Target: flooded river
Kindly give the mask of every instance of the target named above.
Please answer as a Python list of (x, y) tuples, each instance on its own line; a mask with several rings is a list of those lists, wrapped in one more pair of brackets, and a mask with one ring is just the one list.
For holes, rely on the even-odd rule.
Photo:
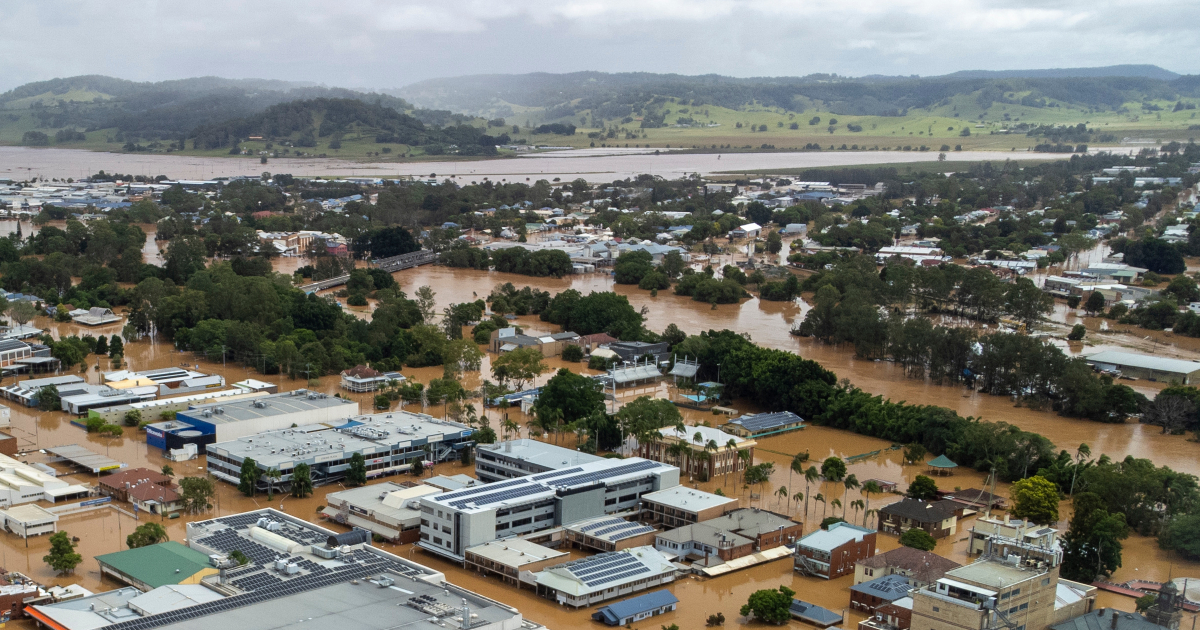
[[(485, 178), (514, 181), (560, 178), (564, 180), (583, 178), (591, 182), (607, 182), (649, 174), (674, 179), (692, 174), (871, 164), (928, 162), (938, 160), (937, 152), (855, 151), (691, 154), (663, 151), (658, 155), (635, 151), (615, 152), (610, 149), (587, 149), (531, 154), (519, 157), (482, 160), (411, 162), (360, 162), (320, 158), (274, 158), (264, 166), (258, 159), (151, 154), (94, 152), (74, 149), (11, 147), (0, 147), (0, 176), (21, 180), (29, 178), (84, 178), (102, 170), (112, 173), (192, 179), (239, 175), (257, 175), (264, 171), (309, 176), (350, 176), (373, 177), (424, 176), (457, 177), (464, 183)], [(963, 151), (945, 153), (948, 161), (1063, 159), (1061, 154), (991, 151)]]

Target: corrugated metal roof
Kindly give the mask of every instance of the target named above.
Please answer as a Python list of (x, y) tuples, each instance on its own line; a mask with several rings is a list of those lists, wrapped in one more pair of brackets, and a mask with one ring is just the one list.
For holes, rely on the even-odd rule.
[(1185, 374), (1200, 371), (1200, 363), (1196, 362), (1117, 351), (1105, 351), (1086, 356), (1083, 359), (1090, 364), (1101, 363), (1167, 372)]
[(663, 589), (611, 604), (601, 608), (600, 612), (608, 611), (614, 618), (618, 620), (632, 616), (642, 612), (646, 612), (674, 604), (679, 601), (669, 590)]

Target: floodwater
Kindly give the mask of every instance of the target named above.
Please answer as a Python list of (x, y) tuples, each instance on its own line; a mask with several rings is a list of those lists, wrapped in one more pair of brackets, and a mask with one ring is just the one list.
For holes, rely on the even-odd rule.
[[(423, 176), (456, 177), (466, 181), (487, 178), (515, 181), (559, 178), (565, 180), (583, 178), (591, 182), (606, 182), (648, 174), (674, 179), (697, 173), (701, 175), (724, 172), (891, 163), (928, 162), (938, 160), (937, 152), (852, 151), (697, 154), (662, 151), (660, 155), (633, 151), (617, 153), (609, 149), (578, 149), (569, 151), (541, 153), (502, 159), (418, 162), (363, 162), (318, 158), (275, 158), (265, 165), (253, 158), (181, 156), (177, 155), (95, 152), (75, 149), (12, 147), (0, 147), (0, 176), (21, 180), (27, 178), (84, 178), (102, 170), (112, 173), (192, 179), (239, 175), (258, 175), (264, 171), (309, 176), (357, 176), (372, 177)], [(1064, 159), (1061, 154), (1046, 154), (1023, 151), (966, 151), (945, 153), (948, 161)]]
[[(628, 297), (635, 308), (647, 307), (647, 327), (659, 332), (672, 322), (687, 332), (726, 328), (749, 333), (755, 342), (813, 359), (867, 391), (898, 400), (947, 406), (964, 414), (1010, 423), (1041, 433), (1068, 451), (1086, 441), (1097, 455), (1148, 457), (1179, 470), (1200, 474), (1195, 443), (1135, 424), (1102, 425), (1015, 407), (1011, 400), (908, 379), (893, 363), (856, 360), (851, 350), (791, 336), (788, 331), (807, 309), (803, 302), (782, 303), (753, 300), (714, 308), (665, 291), (655, 297), (634, 287), (614, 284), (607, 274), (593, 274), (554, 279), (428, 266), (393, 274), (410, 295), (423, 284), (436, 290), (437, 307), (484, 297), (499, 283), (530, 284), (554, 294), (571, 287), (581, 291), (612, 290)], [(793, 454), (809, 452), (811, 466), (830, 456), (850, 457), (879, 452), (847, 466), (861, 482), (871, 478), (897, 482), (902, 489), (925, 467), (904, 465), (889, 442), (822, 427), (761, 439), (755, 462), (773, 461), (776, 471), (763, 487), (747, 488), (735, 477), (719, 477), (706, 483), (684, 480), (687, 484), (737, 497), (741, 506), (766, 508), (805, 521), (808, 532), (825, 516), (844, 512), (831, 504), (835, 498), (844, 505), (847, 519), (861, 524), (866, 514), (851, 503), (863, 499), (873, 510), (899, 499), (898, 495), (865, 496), (840, 484), (806, 484), (789, 469)], [(737, 611), (752, 591), (787, 584), (799, 597), (839, 612), (848, 608), (850, 577), (829, 581), (795, 575), (786, 559), (710, 580), (686, 578), (669, 587), (682, 602), (678, 611), (636, 626), (647, 630), (676, 622), (681, 628), (700, 628), (708, 615), (723, 612), (729, 625), (742, 624)], [(94, 591), (116, 588), (116, 583), (101, 578), (94, 556), (123, 549), (125, 538), (139, 522), (107, 506), (89, 514), (65, 517), (59, 527), (80, 538), (78, 551), (85, 559), (72, 576), (54, 576), (42, 559), (48, 549), (48, 536), (23, 541), (14, 535), (0, 536), (0, 564), (46, 583), (79, 583)], [(134, 428), (116, 439), (88, 435), (62, 412), (44, 413), (13, 406), (11, 430), (30, 462), (49, 460), (36, 449), (76, 443), (129, 464), (156, 469), (167, 463)], [(527, 617), (556, 630), (587, 623), (593, 609), (569, 610), (493, 579), (482, 578), (454, 564), (406, 545), (384, 547), (445, 572), (451, 581), (519, 608)], [(186, 365), (224, 375), (229, 383), (251, 377), (278, 383), (283, 391), (307, 385), (280, 375), (262, 376), (242, 366), (198, 359), (161, 340), (147, 339), (126, 344), (127, 368), (144, 369)], [(1114, 578), (1162, 580), (1169, 576), (1200, 576), (1200, 564), (1181, 561), (1159, 550), (1153, 540), (1135, 536), (1126, 541), (1125, 565)], [(210, 513), (163, 522), (173, 540), (185, 539), (184, 523), (268, 506), (267, 497), (243, 498), (233, 486), (218, 482), (215, 507)], [(315, 522), (326, 493), (342, 489), (336, 486), (321, 487), (308, 499), (278, 496), (268, 505)], [(959, 562), (968, 562), (965, 539), (972, 519), (965, 520), (957, 535), (939, 542), (938, 552)], [(987, 488), (985, 474), (959, 468), (954, 476), (937, 478), (941, 488)], [(641, 395), (669, 396), (670, 384), (666, 382), (621, 393), (620, 403)], [(38, 319), (34, 323), (58, 336), (85, 333), (78, 325)], [(204, 458), (172, 464), (178, 477), (204, 474)], [(481, 372), (466, 374), (463, 385), (475, 389), (489, 375), (490, 359), (485, 357)], [(441, 368), (404, 369), (405, 374), (422, 382), (441, 376)], [(535, 381), (542, 384), (560, 367), (586, 372), (581, 365), (548, 359), (549, 371)], [(1099, 604), (1132, 610), (1133, 600), (1102, 593)], [(518, 324), (534, 331), (553, 332), (553, 327), (527, 315)], [(688, 424), (720, 421), (709, 414), (684, 410)], [(315, 390), (339, 394), (336, 376), (324, 376)], [(455, 461), (437, 466), (437, 474), (471, 473)], [(96, 483), (93, 475), (73, 474), (56, 464), (66, 478), (79, 483)], [(576, 436), (570, 433), (544, 438), (572, 448)], [(520, 436), (527, 437), (526, 418), (515, 408), (507, 413), (522, 426)], [(896, 547), (896, 537), (878, 536), (880, 552)], [(86, 331), (93, 335), (117, 333), (121, 323)], [(500, 433), (500, 412), (487, 410), (488, 423)], [(301, 259), (276, 259), (279, 270), (291, 270)], [(367, 412), (371, 395), (350, 395)], [(448, 412), (444, 406), (430, 406), (423, 411), (440, 417)], [(782, 486), (789, 497), (802, 492), (808, 500), (799, 502), (778, 495)], [(740, 400), (736, 407), (743, 413), (761, 410)], [(85, 376), (93, 383), (99, 380), (95, 362)], [(846, 628), (863, 618), (847, 610)], [(107, 359), (95, 359), (103, 370), (111, 369)], [(996, 492), (1007, 495), (1007, 485), (1000, 483)]]

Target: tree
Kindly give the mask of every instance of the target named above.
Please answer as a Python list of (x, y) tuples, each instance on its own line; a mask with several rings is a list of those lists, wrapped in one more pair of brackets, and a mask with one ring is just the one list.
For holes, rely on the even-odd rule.
[(1005, 297), (1005, 310), (1028, 327), (1032, 327), (1043, 315), (1050, 312), (1053, 306), (1053, 298), (1039, 288), (1030, 280), (1026, 278), (1019, 278), (1010, 285)]
[(1157, 595), (1153, 593), (1138, 597), (1135, 601), (1135, 612), (1142, 613), (1150, 609), (1157, 602)]
[(310, 495), (313, 490), (313, 486), (310, 466), (306, 463), (302, 462), (293, 467), (291, 482), (291, 493), (293, 497), (300, 498), (304, 498)]
[(561, 369), (542, 388), (535, 408), (539, 414), (552, 410), (560, 412), (562, 421), (568, 424), (602, 410), (604, 397), (599, 385), (594, 379), (573, 373), (565, 369)]
[(248, 497), (254, 496), (256, 484), (260, 475), (256, 462), (251, 458), (247, 457), (242, 463), (239, 476), (238, 490)]
[(745, 617), (752, 617), (764, 622), (779, 625), (786, 623), (791, 618), (790, 609), (795, 591), (781, 584), (777, 589), (765, 589), (754, 592), (749, 598), (747, 603), (741, 607), (740, 614)]
[(1092, 492), (1080, 492), (1073, 497), (1073, 515), (1068, 530), (1063, 537), (1063, 559), (1061, 567), (1061, 576), (1067, 579), (1088, 583), (1108, 577), (1121, 566), (1122, 545), (1120, 541), (1128, 537), (1130, 530), (1123, 513), (1110, 513), (1106, 508), (1104, 499)]
[(766, 244), (766, 248), (769, 253), (774, 254), (778, 254), (782, 248), (782, 238), (777, 230), (773, 230), (767, 235)]
[(867, 513), (870, 512), (869, 502), (871, 494), (877, 494), (882, 493), (882, 489), (876, 481), (872, 480), (869, 480), (863, 483), (861, 491), (865, 499), (864, 508), (864, 518), (863, 525), (866, 526)]
[(60, 530), (52, 535), (49, 540), (50, 544), (49, 553), (43, 557), (43, 561), (60, 574), (72, 572), (77, 565), (82, 561), (82, 555), (75, 552), (75, 546), (72, 542), (70, 535), (64, 530)]
[(1087, 331), (1086, 327), (1082, 324), (1075, 324), (1072, 328), (1067, 337), (1068, 341), (1079, 341), (1083, 339)]
[(1162, 433), (1182, 433), (1188, 424), (1192, 422), (1196, 413), (1196, 407), (1193, 402), (1184, 396), (1164, 392), (1157, 394), (1153, 401), (1147, 401), (1141, 405), (1141, 423), (1162, 427)]
[(211, 479), (204, 477), (186, 477), (180, 480), (180, 494), (184, 510), (193, 514), (205, 511), (212, 508), (211, 500), (215, 494), (215, 489)]
[(1195, 280), (1185, 274), (1181, 274), (1174, 277), (1163, 291), (1163, 293), (1175, 296), (1179, 304), (1184, 305), (1193, 302), (1200, 301), (1200, 289)]
[(27, 300), (20, 300), (10, 303), (6, 313), (11, 320), (19, 326), (22, 326), (35, 318), (37, 310), (33, 303)]
[(424, 323), (431, 323), (434, 316), (436, 303), (435, 298), (436, 294), (427, 284), (417, 288), (415, 301)]
[(140, 410), (134, 409), (127, 412), (124, 415), (123, 420), (126, 427), (137, 427), (142, 420), (142, 416)]
[(150, 521), (138, 526), (132, 533), (127, 536), (126, 541), (127, 546), (131, 549), (143, 547), (169, 541), (169, 536), (165, 528), (158, 523)]
[(114, 334), (109, 343), (109, 355), (110, 359), (114, 359), (119, 356), (123, 356), (124, 352), (123, 342), (121, 337)]
[(1059, 517), (1058, 506), (1060, 498), (1057, 486), (1052, 482), (1041, 476), (1035, 476), (1019, 480), (1013, 483), (1010, 489), (1010, 496), (1014, 502), (1011, 514), (1038, 524), (1049, 525), (1056, 523)]
[(687, 267), (687, 263), (683, 259), (679, 251), (672, 250), (663, 256), (660, 264), (658, 270), (670, 280), (674, 280), (680, 276)]
[(568, 344), (563, 349), (561, 355), (562, 360), (568, 362), (573, 362), (577, 363), (582, 361), (584, 353), (582, 347), (574, 344)]
[(928, 476), (922, 475), (917, 475), (909, 486), (906, 495), (909, 498), (928, 501), (934, 499), (938, 496), (938, 489), (934, 480)]
[(840, 457), (831, 456), (822, 462), (821, 467), (821, 475), (827, 481), (836, 483), (841, 482), (845, 479), (847, 470), (845, 462)]
[(544, 362), (544, 357), (539, 349), (531, 347), (514, 349), (502, 354), (492, 361), (492, 374), (503, 387), (511, 379), (516, 390), (521, 390), (525, 383), (546, 372), (548, 368)]
[(170, 465), (164, 464), (161, 469), (161, 474), (171, 479), (175, 474), (173, 469)]
[(61, 398), (56, 386), (52, 384), (42, 387), (38, 392), (37, 398), (38, 404), (38, 409), (42, 411), (57, 411), (61, 410)]
[(1093, 291), (1089, 296), (1083, 306), (1084, 310), (1089, 314), (1093, 316), (1104, 311), (1106, 301), (1104, 295), (1098, 291)]
[(926, 448), (921, 444), (917, 443), (913, 443), (904, 446), (903, 453), (903, 459), (905, 462), (910, 464), (923, 462), (925, 456), (927, 452)]
[(914, 527), (905, 531), (899, 538), (899, 543), (904, 546), (924, 551), (931, 551), (936, 547), (937, 543), (936, 539), (926, 531), (920, 528)]
[(356, 452), (351, 455), (346, 477), (348, 483), (357, 486), (362, 486), (367, 484), (367, 472), (365, 463), (365, 459), (361, 452)]

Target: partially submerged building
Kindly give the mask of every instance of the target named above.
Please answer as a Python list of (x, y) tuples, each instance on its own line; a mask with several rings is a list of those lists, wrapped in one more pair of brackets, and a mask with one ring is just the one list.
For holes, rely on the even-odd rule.
[(418, 498), (444, 492), (438, 488), (424, 484), (407, 486), (391, 482), (385, 482), (331, 493), (326, 496), (327, 506), (320, 511), (323, 516), (342, 525), (366, 529), (392, 543), (413, 543), (419, 539), (421, 510)]
[(803, 419), (790, 411), (745, 415), (721, 426), (721, 430), (731, 434), (746, 438), (754, 438), (783, 433), (804, 428)]
[(643, 521), (662, 524), (670, 529), (709, 520), (737, 507), (739, 501), (735, 498), (718, 495), (680, 485), (642, 495), (641, 517)]
[(876, 547), (876, 532), (844, 522), (830, 524), (828, 530), (819, 529), (803, 537), (796, 545), (795, 570), (803, 574), (830, 579), (834, 579), (854, 572), (855, 564), (859, 561), (874, 556)]
[(509, 585), (519, 587), (526, 582), (533, 588), (534, 578), (533, 574), (551, 566), (559, 565), (568, 560), (570, 556), (569, 552), (555, 550), (516, 537), (489, 542), (466, 549), (464, 553), (464, 567), (484, 575), (494, 575)]
[(954, 535), (957, 530), (957, 513), (960, 508), (952, 501), (942, 501), (932, 502), (906, 498), (883, 507), (879, 510), (878, 531), (899, 535), (912, 528), (922, 529), (935, 538), (943, 538)]
[(531, 439), (517, 439), (494, 444), (479, 445), (475, 451), (475, 472), (478, 479), (486, 483), (522, 477), (529, 475), (553, 471), (602, 460), (602, 457)]
[(1196, 362), (1120, 351), (1104, 351), (1082, 357), (1084, 361), (1098, 371), (1115, 373), (1125, 377), (1186, 385), (1195, 384), (1200, 376), (1200, 363)]
[(624, 626), (676, 610), (678, 600), (669, 590), (663, 589), (604, 606), (592, 615), (592, 619), (610, 626)]
[[(682, 431), (675, 427), (666, 427), (659, 429), (661, 438), (652, 442), (638, 443), (637, 452), (639, 456), (656, 461), (676, 463), (683, 472), (701, 479), (710, 479), (717, 475), (741, 473), (753, 460), (754, 447), (758, 444), (754, 439), (736, 436), (714, 428), (698, 425), (685, 427)], [(682, 456), (676, 457), (669, 452), (676, 444), (688, 449)], [(749, 457), (744, 457), (739, 451), (746, 451)]]
[(621, 551), (597, 555), (548, 568), (536, 574), (536, 588), (539, 595), (555, 600), (559, 604), (578, 608), (674, 582), (678, 569), (668, 558), (652, 547), (636, 547)]

